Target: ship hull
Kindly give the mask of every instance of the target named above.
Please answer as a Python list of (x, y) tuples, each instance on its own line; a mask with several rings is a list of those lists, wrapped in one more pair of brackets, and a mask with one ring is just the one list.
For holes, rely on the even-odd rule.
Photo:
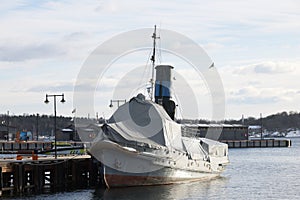
[(212, 173), (198, 172), (188, 171), (170, 168), (162, 168), (158, 170), (146, 173), (129, 173), (116, 170), (106, 166), (104, 168), (104, 179), (105, 183), (108, 188), (117, 187), (143, 186), (158, 185), (162, 185), (178, 183), (190, 182), (195, 181), (206, 180), (214, 178), (220, 175), (217, 173)]
[[(194, 181), (213, 178), (219, 176), (220, 171), (213, 171), (209, 163), (202, 161), (192, 161), (184, 154), (179, 155), (179, 157), (166, 157), (171, 154), (163, 151), (159, 155), (151, 153), (135, 151), (133, 148), (129, 149), (109, 141), (102, 141), (95, 144), (91, 149), (92, 154), (103, 164), (103, 177), (107, 187), (109, 188), (114, 187), (141, 186), (152, 185), (159, 185), (177, 183)], [(178, 155), (178, 152), (174, 152), (174, 154)]]

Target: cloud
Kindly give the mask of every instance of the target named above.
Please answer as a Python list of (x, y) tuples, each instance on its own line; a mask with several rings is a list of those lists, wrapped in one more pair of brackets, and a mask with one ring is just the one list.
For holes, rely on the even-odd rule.
[(269, 61), (265, 61), (267, 62), (263, 62), (249, 65), (245, 66), (236, 67), (236, 68), (234, 71), (235, 74), (243, 75), (256, 74), (264, 74), (268, 75), (277, 74), (289, 73), (294, 72), (298, 63), (299, 62), (295, 62)]
[(240, 105), (270, 105), (268, 106), (274, 105), (278, 103), (285, 104), (290, 102), (294, 102), (297, 97), (299, 97), (299, 89), (295, 89), (275, 86), (273, 87), (266, 87), (261, 83), (260, 85), (256, 86), (252, 86), (240, 87), (239, 89), (230, 91), (227, 99), (227, 103), (231, 104)]
[(254, 96), (249, 96), (245, 97), (230, 97), (227, 101), (227, 103), (232, 104), (239, 104), (246, 105), (244, 104), (255, 105), (267, 105), (276, 103), (280, 101), (279, 97), (275, 96), (268, 97)]
[[(39, 93), (44, 92), (73, 92), (74, 87), (73, 83), (57, 83), (54, 85), (51, 84), (43, 85), (34, 86), (26, 90), (28, 92), (35, 92)], [(84, 90), (88, 89), (85, 86)]]
[(55, 56), (63, 56), (66, 52), (54, 44), (50, 44), (44, 43), (40, 44), (36, 43), (20, 44), (10, 43), (6, 43), (4, 44), (0, 44), (0, 61), (23, 61), (35, 59), (46, 59), (51, 58)]
[(243, 87), (235, 91), (235, 90), (230, 92), (230, 95), (228, 95), (227, 102), (228, 104), (243, 105), (273, 105), (279, 102), (284, 100), (284, 90), (281, 89), (283, 88), (265, 88), (249, 86), (247, 87)]
[(119, 11), (119, 7), (117, 3), (114, 1), (108, 0), (110, 1), (102, 1), (99, 6), (98, 6), (94, 9), (96, 13), (97, 12), (106, 12), (110, 13), (111, 12), (115, 12)]
[(284, 73), (291, 72), (295, 69), (293, 64), (285, 62), (265, 62), (267, 63), (256, 64), (254, 67), (254, 72), (259, 73), (269, 74)]
[(64, 41), (72, 42), (77, 41), (81, 41), (86, 39), (89, 38), (93, 37), (94, 36), (90, 33), (85, 31), (77, 31), (70, 33), (66, 34), (63, 38)]
[(224, 47), (224, 45), (220, 43), (212, 42), (214, 43), (210, 43), (203, 45), (203, 47), (204, 49), (210, 52), (210, 51), (219, 50), (223, 49)]

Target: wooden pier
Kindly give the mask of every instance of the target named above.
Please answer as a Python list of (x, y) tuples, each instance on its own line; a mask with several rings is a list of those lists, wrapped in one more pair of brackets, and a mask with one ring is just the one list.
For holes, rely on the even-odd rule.
[(27, 157), (17, 157), (23, 160), (11, 159), (0, 159), (0, 194), (5, 196), (29, 194), (37, 194), (51, 192), (57, 192), (83, 188), (89, 188), (101, 185), (103, 180), (101, 176), (101, 164), (95, 159), (88, 155), (61, 156), (56, 159), (53, 157), (31, 157), (27, 155)]
[[(11, 153), (30, 153), (30, 155), (33, 150), (40, 150), (38, 151), (48, 150), (52, 149), (53, 145), (53, 142), (47, 141), (49, 142), (43, 141), (8, 141), (0, 140), (0, 153), (4, 154)], [(71, 141), (65, 142), (59, 141), (57, 142), (58, 146), (60, 143), (67, 143), (73, 146), (74, 147), (79, 147), (85, 145), (83, 144), (88, 144), (90, 143), (78, 142)]]
[(228, 148), (261, 148), (280, 147), (291, 147), (292, 144), (290, 139), (254, 139), (252, 140), (223, 140), (220, 142), (226, 143), (228, 146)]

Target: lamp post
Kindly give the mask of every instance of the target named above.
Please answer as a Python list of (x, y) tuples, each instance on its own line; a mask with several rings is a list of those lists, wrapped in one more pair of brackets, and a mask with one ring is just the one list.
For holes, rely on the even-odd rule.
[(260, 118), (261, 132), (261, 141), (263, 138), (263, 126), (262, 117), (262, 113), (260, 113)]
[(7, 129), (7, 138), (6, 138), (8, 142), (9, 138), (9, 111), (7, 111), (7, 119), (6, 123)]
[(36, 140), (37, 142), (39, 138), (39, 134), (38, 131), (39, 133), (38, 126), (39, 126), (38, 121), (39, 115), (37, 112), (36, 119)]
[(113, 107), (113, 103), (117, 103), (118, 108), (120, 105), (120, 103), (124, 102), (122, 103), (126, 103), (126, 99), (122, 100), (123, 99), (119, 99), (117, 100), (110, 100), (110, 104), (109, 107), (112, 108)]
[(44, 102), (44, 103), (48, 104), (49, 102), (48, 97), (53, 97), (54, 99), (54, 129), (55, 137), (54, 135), (55, 139), (54, 141), (55, 149), (55, 159), (57, 159), (57, 144), (56, 146), (57, 140), (56, 124), (56, 97), (62, 97), (61, 101), (59, 102), (63, 103), (65, 102), (64, 95), (64, 94), (59, 95), (57, 94), (50, 95), (46, 94), (46, 98)]

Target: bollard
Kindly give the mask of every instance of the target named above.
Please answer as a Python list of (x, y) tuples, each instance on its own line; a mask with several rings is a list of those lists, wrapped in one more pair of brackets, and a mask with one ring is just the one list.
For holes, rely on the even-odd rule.
[(34, 153), (36, 152), (34, 151), (32, 151), (32, 160), (38, 160), (38, 155)]
[(32, 160), (38, 160), (38, 155), (34, 154), (32, 156)]
[(20, 155), (17, 155), (16, 159), (18, 160), (22, 160), (24, 158)]

